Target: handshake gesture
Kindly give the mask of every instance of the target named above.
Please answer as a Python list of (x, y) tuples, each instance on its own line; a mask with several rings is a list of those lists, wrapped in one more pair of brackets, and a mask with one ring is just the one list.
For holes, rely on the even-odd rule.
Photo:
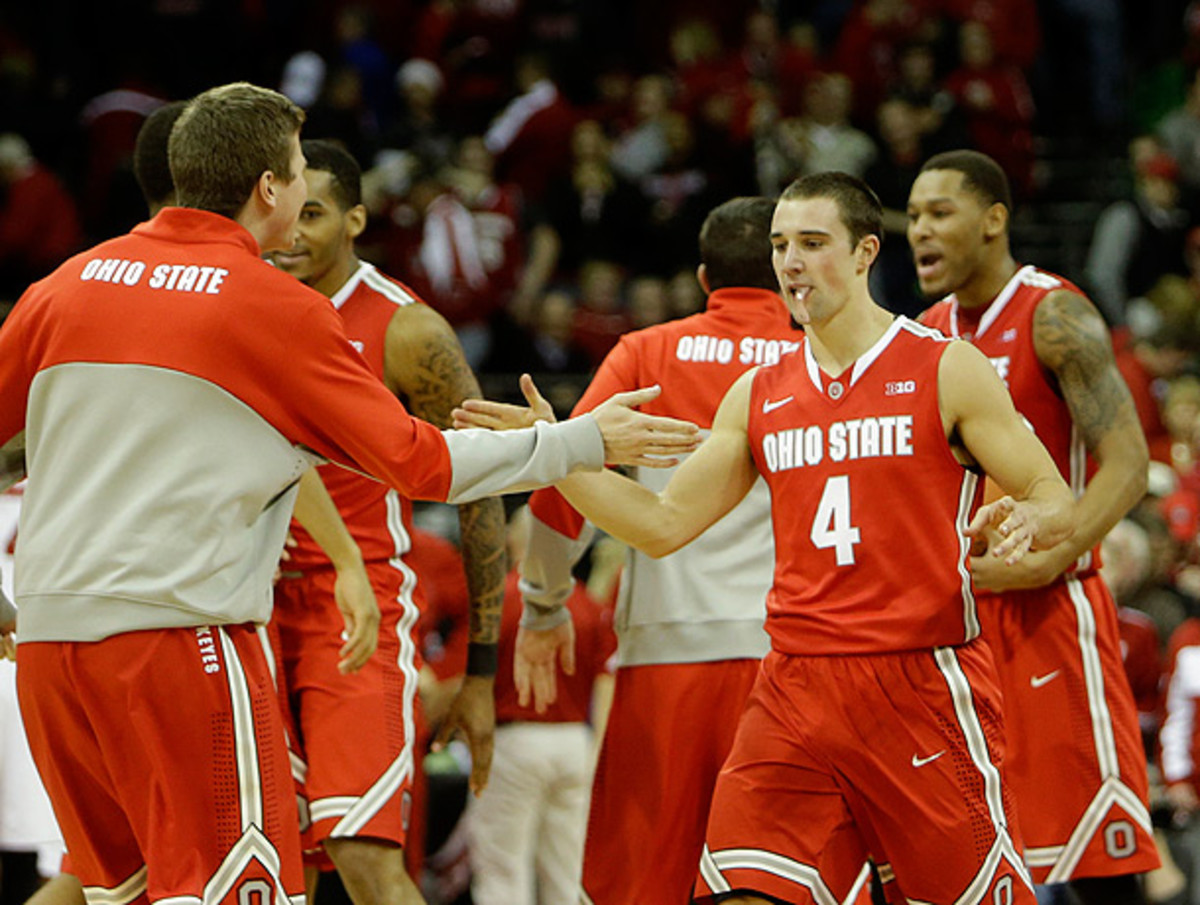
[[(603, 436), (606, 463), (610, 465), (635, 465), (664, 468), (678, 464), (678, 457), (694, 450), (701, 441), (699, 430), (693, 423), (666, 417), (648, 415), (636, 411), (636, 407), (651, 401), (661, 394), (661, 387), (654, 386), (633, 391), (615, 394), (590, 412)], [(551, 406), (539, 392), (529, 374), (522, 374), (519, 384), (529, 407), (483, 400), (468, 399), (452, 412), (455, 429), (476, 428), (507, 430), (529, 427), (538, 421), (554, 422), (556, 418)]]

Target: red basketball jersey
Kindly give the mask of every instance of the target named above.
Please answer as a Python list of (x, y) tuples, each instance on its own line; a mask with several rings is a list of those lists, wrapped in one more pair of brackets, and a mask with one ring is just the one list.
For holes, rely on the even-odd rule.
[[(976, 323), (970, 312), (962, 310), (955, 295), (951, 295), (934, 305), (921, 316), (921, 322), (949, 336), (969, 340), (987, 356), (1009, 389), (1015, 405), (1050, 453), (1065, 480), (1078, 497), (1082, 494), (1093, 467), (1082, 439), (1074, 429), (1072, 417), (1053, 376), (1039, 361), (1034, 345), (1033, 318), (1039, 303), (1051, 292), (1065, 290), (1083, 294), (1074, 284), (1059, 276), (1025, 265), (1014, 275)], [(1099, 564), (1094, 551), (1080, 557), (1075, 574), (1090, 572)]]
[[(323, 465), (318, 470), (346, 525), (367, 561), (388, 559), (407, 552), (411, 547), (411, 502), (382, 483), (338, 466)], [(347, 336), (366, 360), (373, 373), (383, 381), (386, 331), (397, 306), (422, 303), (405, 285), (384, 275), (371, 265), (364, 263), (331, 300), (341, 315)], [(294, 521), (291, 532), (298, 545), (290, 551), (289, 569), (304, 569), (329, 565), (328, 558), (307, 532)]]
[(938, 366), (947, 342), (935, 332), (899, 317), (879, 341), (848, 370), (833, 380), (821, 371), (806, 341), (801, 353), (759, 370), (752, 384), (748, 428), (753, 456), (771, 491), (777, 565), (768, 603), (767, 627), (775, 649), (788, 654), (852, 654), (890, 652), (962, 644), (980, 633), (967, 563), (968, 543), (963, 532), (979, 500), (983, 483), (955, 459), (944, 432), (938, 401)]

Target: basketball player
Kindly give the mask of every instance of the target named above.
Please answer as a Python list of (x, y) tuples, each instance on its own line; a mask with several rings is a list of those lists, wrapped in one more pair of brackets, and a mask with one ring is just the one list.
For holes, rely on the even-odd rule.
[(1063, 278), (1013, 260), (1008, 231), (1011, 202), (1006, 175), (990, 157), (973, 151), (952, 151), (926, 161), (910, 192), (908, 236), (923, 293), (938, 302), (920, 318), (946, 335), (969, 340), (986, 355), (1009, 388), (1017, 408), (1052, 454), (1059, 470), (1080, 498), (1078, 529), (1068, 542), (1030, 555), (1014, 568), (998, 569), (986, 558), (974, 564), (983, 636), (995, 651), (1011, 738), (1007, 772), (1019, 807), (1029, 869), (1039, 883), (1069, 882), (1086, 905), (1143, 901), (1136, 875), (1159, 865), (1147, 807), (1147, 774), (1136, 709), (1122, 663), (1117, 611), (1098, 570), (1095, 546), (1145, 493), (1148, 459), (1146, 444), (1130, 394), (1115, 365), (1110, 337), (1101, 316), (1079, 289)]
[[(302, 527), (292, 529), (296, 541), (276, 588), (273, 622), (282, 644), (283, 672), (307, 768), (305, 782), (311, 825), (307, 846), (322, 845), (333, 860), (355, 905), (423, 900), (406, 871), (401, 848), (406, 840), (418, 751), (415, 705), (418, 669), (413, 631), (424, 599), (418, 577), (403, 557), (411, 548), (411, 502), (377, 481), (329, 465), (318, 470), (366, 563), (382, 614), (379, 647), (363, 671), (351, 677), (336, 670), (340, 643), (329, 558)], [(307, 190), (294, 245), (269, 255), (275, 265), (327, 296), (374, 372), (415, 416), (447, 428), (454, 405), (480, 392), (450, 325), (404, 286), (357, 258), (353, 243), (366, 226), (359, 165), (347, 151), (329, 141), (303, 141)], [(493, 734), (493, 679), (506, 572), (504, 511), (498, 498), (460, 507), (463, 558), (473, 602), (467, 673), (443, 732), (462, 726), (472, 753), (471, 785), (478, 791), (486, 784)], [(366, 724), (377, 728), (369, 734), (355, 731)]]
[[(868, 272), (879, 251), (883, 207), (865, 183), (839, 172), (799, 178), (780, 195), (772, 225), (772, 259), (788, 310), (805, 331), (799, 352), (739, 377), (716, 413), (711, 435), (659, 494), (612, 473), (557, 482), (566, 499), (597, 525), (651, 555), (666, 555), (694, 539), (741, 500), (761, 474), (771, 493), (777, 567), (766, 610), (771, 641), (714, 794), (695, 893), (697, 902), (845, 902), (862, 894), (873, 858), (894, 899), (933, 902), (1035, 902), (1002, 772), (1004, 733), (994, 667), (979, 630), (967, 563), (970, 538), (995, 528), (985, 555), (1011, 568), (1032, 548), (1049, 548), (1071, 534), (1074, 501), (1048, 455), (1019, 418), (995, 373), (977, 350), (889, 313), (869, 297)], [(468, 401), (458, 417), (464, 422), (513, 424), (502, 405)], [(980, 494), (976, 465), (1010, 494), (973, 513)]]
[[(687, 900), (702, 847), (714, 783), (732, 744), (736, 722), (770, 642), (762, 625), (774, 562), (768, 489), (761, 478), (736, 509), (679, 552), (658, 560), (630, 550), (615, 617), (620, 647), (614, 698), (593, 785), (583, 873), (584, 901), (600, 905)], [(710, 211), (699, 234), (701, 264), (696, 275), (708, 295), (706, 312), (625, 335), (601, 365), (575, 411), (587, 411), (608, 395), (649, 382), (665, 387), (655, 410), (710, 428), (719, 403), (734, 380), (751, 367), (795, 353), (800, 339), (781, 301), (768, 250), (774, 203), (766, 198), (736, 198)], [(533, 536), (523, 564), (526, 611), (518, 641), (517, 674), (524, 699), (544, 708), (554, 683), (556, 654), (573, 663), (571, 625), (560, 602), (572, 588), (570, 566), (589, 539), (584, 522), (555, 489), (545, 488), (531, 496)], [(640, 468), (635, 479), (654, 490), (663, 488), (670, 474)], [(706, 725), (681, 746), (681, 730)]]
[[(276, 92), (241, 83), (210, 89), (193, 99), (172, 129), (168, 153), (179, 202), (128, 234), (81, 253), (28, 289), (0, 330), (0, 489), (28, 473), (16, 559), (16, 598), (21, 620), (17, 687), (29, 740), (78, 876), (91, 900), (179, 899), (230, 902), (251, 898), (299, 900), (303, 893), (298, 822), (280, 713), (256, 627), (269, 616), (271, 577), (287, 531), (297, 479), (319, 458), (374, 473), (409, 496), (457, 502), (547, 482), (574, 467), (600, 467), (604, 458), (641, 462), (656, 452), (690, 448), (692, 431), (612, 403), (555, 431), (498, 436), (445, 432), (411, 417), (351, 348), (328, 300), (260, 260), (259, 251), (289, 247), (306, 194), (299, 134), (304, 111)], [(653, 392), (626, 398), (638, 404)]]

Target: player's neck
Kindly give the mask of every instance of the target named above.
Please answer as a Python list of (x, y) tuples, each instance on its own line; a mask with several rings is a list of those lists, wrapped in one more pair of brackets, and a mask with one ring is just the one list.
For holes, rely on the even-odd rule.
[(868, 298), (865, 306), (848, 306), (824, 323), (810, 325), (806, 331), (811, 343), (814, 357), (823, 372), (832, 377), (837, 377), (850, 367), (882, 337), (895, 320), (895, 316)]
[(959, 304), (960, 308), (980, 314), (994, 301), (1020, 267), (1010, 254), (994, 264), (981, 267), (971, 279), (955, 290), (954, 294)]
[(359, 268), (360, 262), (356, 255), (352, 253), (340, 257), (334, 265), (311, 286), (330, 299), (339, 292)]

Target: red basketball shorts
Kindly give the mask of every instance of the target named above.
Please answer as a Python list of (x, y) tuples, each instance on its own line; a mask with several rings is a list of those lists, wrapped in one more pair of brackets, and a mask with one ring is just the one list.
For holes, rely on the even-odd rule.
[(1008, 742), (1007, 776), (1019, 810), (1027, 863), (1037, 882), (1060, 882), (1075, 878), (1143, 872), (1159, 865), (1147, 808), (1147, 770), (1136, 709), (1122, 663), (1117, 612), (1107, 588), (1097, 575), (1081, 579), (1072, 578), (1043, 589), (978, 597), (982, 635), (992, 649), (1004, 697)]
[(689, 897), (703, 845), (709, 805), (718, 773), (730, 749), (739, 717), (758, 671), (759, 661), (746, 659), (703, 663), (625, 666), (617, 670), (614, 695), (593, 784), (583, 867), (584, 902), (596, 905), (626, 905), (641, 902), (684, 903)]
[(766, 659), (740, 724), (732, 751), (717, 781), (695, 895), (700, 903), (729, 892), (761, 894), (792, 903), (863, 901), (868, 891), (867, 857), (875, 860), (892, 901), (1033, 903), (1036, 899), (1020, 853), (1020, 843), (1002, 778), (1003, 730), (991, 656), (982, 642), (961, 647), (870, 656), (795, 657), (772, 652)]
[(71, 867), (92, 900), (119, 903), (165, 899), (233, 905), (304, 900), (299, 827), (282, 723), (268, 666), (253, 625), (129, 632), (95, 643), (25, 642), (18, 647), (18, 689), (30, 746), (50, 796), (70, 854)]
[(312, 850), (329, 837), (368, 837), (404, 844), (411, 816), (416, 730), (415, 697), (418, 685), (418, 669), (413, 631), (419, 611), (412, 597), (416, 579), (412, 570), (385, 562), (370, 562), (366, 566), (382, 613), (377, 650), (360, 672), (344, 675), (337, 670), (345, 623), (334, 599), (335, 570), (314, 570), (299, 578), (284, 578), (277, 583), (272, 635), (278, 639), (287, 699), (295, 729), (294, 751), (304, 763), (304, 785), (311, 825), (305, 835), (305, 847)]

